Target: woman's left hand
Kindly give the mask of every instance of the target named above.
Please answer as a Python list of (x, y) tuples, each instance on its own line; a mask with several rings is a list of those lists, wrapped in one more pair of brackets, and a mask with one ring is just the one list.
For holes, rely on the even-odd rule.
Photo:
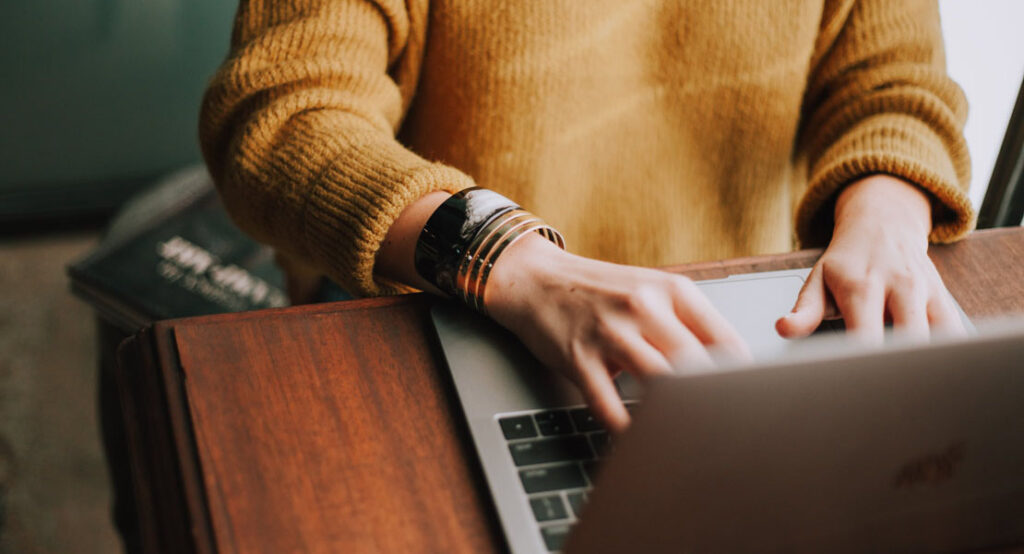
[(844, 318), (847, 331), (870, 343), (882, 343), (885, 321), (891, 321), (895, 332), (926, 340), (933, 331), (963, 335), (964, 328), (951, 298), (927, 253), (931, 216), (930, 200), (920, 189), (895, 177), (876, 175), (855, 182), (840, 192), (835, 209), (835, 226), (831, 242), (810, 273), (791, 313), (777, 321), (777, 330), (783, 337), (794, 338), (808, 335), (816, 329), (824, 318), (840, 316)]

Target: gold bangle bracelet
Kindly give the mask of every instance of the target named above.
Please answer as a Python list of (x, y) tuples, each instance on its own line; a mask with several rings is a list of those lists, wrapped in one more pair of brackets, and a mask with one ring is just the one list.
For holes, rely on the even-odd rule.
[(556, 230), (531, 214), (530, 219), (520, 222), (500, 234), (500, 240), (478, 256), (473, 271), (469, 272), (462, 281), (465, 285), (464, 294), (466, 303), (481, 313), (487, 313), (484, 301), (486, 290), (486, 286), (490, 273), (503, 251), (530, 232), (536, 231), (564, 250), (564, 239)]
[(539, 228), (545, 224), (536, 217), (532, 216), (515, 223), (499, 236), (497, 241), (481, 256), (477, 260), (468, 276), (466, 294), (468, 304), (482, 313), (485, 313), (482, 300), (486, 283), (492, 267), (500, 254), (511, 242), (529, 232)]
[(482, 257), (490, 250), (503, 233), (507, 231), (509, 226), (518, 220), (535, 217), (530, 213), (520, 209), (516, 209), (501, 215), (493, 220), (484, 228), (480, 230), (470, 243), (458, 267), (456, 275), (456, 287), (463, 301), (468, 303), (466, 292), (466, 278), (474, 272), (474, 266), (478, 266)]
[(468, 306), (482, 313), (487, 313), (484, 301), (488, 278), (499, 256), (513, 243), (530, 232), (537, 231), (545, 238), (564, 249), (564, 239), (556, 230), (543, 222), (540, 218), (517, 207), (494, 216), (477, 230), (469, 241), (456, 267), (453, 280), (454, 296)]

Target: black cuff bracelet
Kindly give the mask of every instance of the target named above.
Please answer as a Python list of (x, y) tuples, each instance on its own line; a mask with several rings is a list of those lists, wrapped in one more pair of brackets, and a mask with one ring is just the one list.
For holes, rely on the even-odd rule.
[(564, 250), (564, 240), (557, 231), (507, 198), (492, 191), (475, 187), (458, 192), (447, 200), (432, 214), (419, 237), (413, 262), (419, 275), (442, 291), (482, 313), (486, 313), (484, 301), (487, 280), (496, 261), (503, 251), (528, 233), (536, 231)]
[(472, 187), (461, 191), (447, 199), (429, 218), (420, 235), (415, 250), (414, 265), (418, 274), (447, 294), (457, 298), (456, 278), (460, 263), (477, 233), (496, 217), (520, 207), (514, 202), (495, 192), (477, 187)]

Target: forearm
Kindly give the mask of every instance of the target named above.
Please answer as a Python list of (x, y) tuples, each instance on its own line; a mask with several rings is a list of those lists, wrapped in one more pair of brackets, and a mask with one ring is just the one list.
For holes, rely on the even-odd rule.
[(973, 212), (966, 194), (970, 163), (961, 130), (966, 117), (966, 104), (960, 89), (947, 77), (943, 62), (941, 29), (935, 4), (924, 0), (898, 2), (868, 0), (849, 4), (849, 12), (834, 14), (843, 26), (829, 25), (835, 32), (822, 34), (807, 85), (798, 147), (808, 163), (808, 186), (796, 212), (797, 234), (803, 246), (822, 246), (827, 244), (834, 228), (833, 209), (837, 196), (848, 185), (872, 175), (887, 174), (913, 183), (930, 194), (932, 202), (931, 241), (948, 242), (965, 234), (973, 226)]
[(405, 208), (389, 229), (377, 254), (375, 264), (375, 272), (379, 275), (436, 294), (442, 294), (439, 290), (420, 276), (414, 266), (414, 257), (416, 245), (423, 228), (432, 214), (450, 195), (444, 192), (432, 192), (422, 197)]
[(402, 71), (404, 60), (418, 58), (407, 50), (402, 31), (395, 36), (394, 29), (411, 29), (401, 2), (387, 8), (358, 0), (323, 1), (319, 0), (245, 0), (240, 7), (230, 56), (212, 80), (203, 103), (200, 134), (203, 152), (229, 214), (244, 231), (330, 278), (355, 295), (372, 296), (409, 291), (408, 287), (375, 272), (376, 255), (395, 220), (408, 205), (437, 190), (452, 193), (473, 185), (472, 178), (453, 168), (421, 158), (394, 138), (411, 88), (396, 79), (414, 77), (415, 71)]

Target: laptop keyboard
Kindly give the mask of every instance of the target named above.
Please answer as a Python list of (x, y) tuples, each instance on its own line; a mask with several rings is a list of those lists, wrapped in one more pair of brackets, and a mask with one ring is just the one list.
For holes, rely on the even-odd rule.
[[(505, 438), (520, 481), (545, 546), (552, 552), (560, 550), (570, 530), (579, 517), (595, 478), (599, 463), (610, 447), (610, 436), (585, 407), (565, 409), (548, 410), (499, 416), (498, 422)], [(632, 409), (634, 402), (626, 402), (627, 409)]]

